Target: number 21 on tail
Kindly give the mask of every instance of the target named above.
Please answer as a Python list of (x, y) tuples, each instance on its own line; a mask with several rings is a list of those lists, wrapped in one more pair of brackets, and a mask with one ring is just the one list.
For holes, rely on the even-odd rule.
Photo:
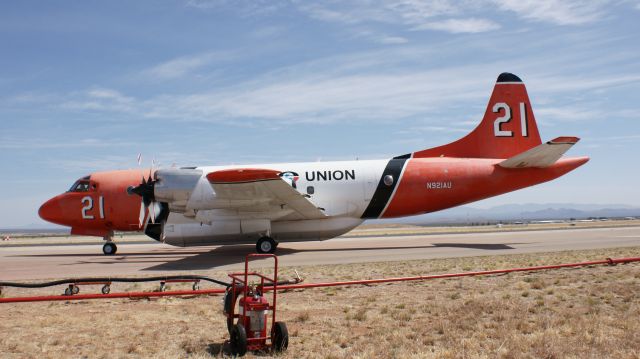
[[(502, 102), (498, 102), (493, 106), (492, 111), (494, 113), (500, 113), (501, 110), (504, 110), (504, 115), (497, 118), (494, 122), (494, 137), (513, 137), (513, 131), (507, 130), (502, 130), (501, 124), (510, 122), (512, 118), (511, 113), (511, 109), (508, 104)], [(522, 101), (519, 105), (521, 124), (521, 135), (524, 137), (528, 137), (528, 130), (527, 117), (526, 104)]]

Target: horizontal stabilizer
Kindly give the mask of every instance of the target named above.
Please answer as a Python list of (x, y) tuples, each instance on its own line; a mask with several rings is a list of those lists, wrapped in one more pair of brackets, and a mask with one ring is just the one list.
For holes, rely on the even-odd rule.
[(567, 151), (576, 143), (580, 140), (576, 137), (559, 137), (553, 140), (552, 140), (521, 153), (499, 163), (500, 166), (504, 168), (526, 168), (531, 167), (542, 168), (551, 166)]

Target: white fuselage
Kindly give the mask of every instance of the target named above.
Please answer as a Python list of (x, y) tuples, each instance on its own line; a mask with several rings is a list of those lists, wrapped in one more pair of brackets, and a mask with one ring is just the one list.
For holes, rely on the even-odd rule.
[[(227, 208), (225, 201), (218, 198), (204, 175), (200, 179), (188, 198), (180, 203), (184, 208), (183, 214), (172, 211), (165, 225), (164, 241), (169, 244), (180, 246), (205, 245), (215, 243), (235, 243), (241, 241), (253, 242), (262, 235), (269, 235), (278, 241), (297, 240), (322, 240), (335, 237), (347, 232), (363, 222), (362, 215), (372, 198), (388, 160), (369, 160), (361, 161), (317, 162), (231, 166), (197, 167), (203, 174), (232, 168), (264, 168), (293, 173), (289, 177), (297, 174), (294, 188), (302, 194), (310, 195), (309, 199), (328, 216), (324, 219), (304, 220), (292, 219), (289, 211), (255, 211), (257, 212), (231, 210)], [(261, 205), (261, 203), (249, 203), (248, 207)]]

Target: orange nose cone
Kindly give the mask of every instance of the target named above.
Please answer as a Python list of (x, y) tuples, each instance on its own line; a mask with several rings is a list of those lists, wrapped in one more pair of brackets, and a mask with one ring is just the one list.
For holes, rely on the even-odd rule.
[(58, 224), (63, 224), (63, 214), (62, 209), (60, 205), (60, 201), (59, 197), (54, 197), (49, 200), (43, 204), (40, 208), (38, 213), (41, 218), (46, 221)]

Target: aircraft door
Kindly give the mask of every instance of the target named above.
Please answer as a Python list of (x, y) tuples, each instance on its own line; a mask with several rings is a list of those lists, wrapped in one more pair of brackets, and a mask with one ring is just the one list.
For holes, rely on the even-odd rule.
[(363, 181), (363, 185), (365, 208), (369, 203), (377, 187), (379, 179), (379, 175), (377, 174), (375, 170), (371, 169), (365, 172), (365, 180)]

